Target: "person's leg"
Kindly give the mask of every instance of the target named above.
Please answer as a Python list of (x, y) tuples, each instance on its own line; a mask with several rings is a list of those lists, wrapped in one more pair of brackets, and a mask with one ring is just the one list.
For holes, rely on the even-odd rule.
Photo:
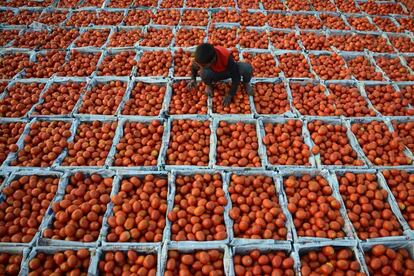
[(243, 62), (238, 62), (239, 71), (241, 76), (242, 76), (242, 81), (245, 87), (246, 92), (250, 95), (252, 96), (253, 94), (253, 89), (250, 83), (250, 81), (253, 76), (253, 68), (251, 65), (251, 64)]
[(200, 76), (202, 80), (206, 85), (206, 89), (205, 91), (207, 95), (211, 95), (212, 97), (213, 87), (213, 83), (219, 81), (229, 78), (228, 74), (224, 73), (219, 73), (215, 72), (208, 68), (203, 68), (201, 71), (201, 72)]
[(215, 82), (216, 82), (230, 78), (230, 77), (227, 72), (215, 72), (213, 71), (209, 68), (203, 68), (201, 71), (201, 79), (207, 84), (211, 84)]
[(242, 62), (238, 62), (239, 71), (241, 76), (242, 76), (242, 82), (245, 83), (249, 83), (253, 75), (253, 68), (251, 64), (250, 63)]

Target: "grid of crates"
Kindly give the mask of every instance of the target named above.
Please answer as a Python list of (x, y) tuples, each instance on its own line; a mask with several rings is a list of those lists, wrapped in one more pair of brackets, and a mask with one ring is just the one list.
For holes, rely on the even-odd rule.
[[(403, 4), (393, 1), (333, 1), (301, 0), (252, 1), (142, 0), (53, 1), (1, 0), (0, 5), (0, 159), (0, 250), (11, 271), (24, 275), (39, 268), (39, 262), (52, 262), (56, 269), (60, 264), (63, 250), (68, 258), (75, 254), (69, 267), (78, 267), (93, 275), (111, 271), (120, 272), (113, 259), (122, 264), (140, 259), (136, 272), (147, 274), (174, 273), (172, 263), (193, 263), (194, 257), (206, 267), (204, 273), (217, 269), (228, 275), (238, 275), (246, 264), (245, 254), (279, 254), (288, 273), (301, 273), (307, 252), (332, 245), (336, 250), (350, 249), (359, 271), (368, 273), (369, 269), (364, 257), (377, 244), (408, 249), (412, 258), (414, 225), (412, 211), (414, 131), (414, 19)], [(235, 60), (251, 62), (254, 66), (254, 98), (239, 89), (230, 107), (222, 107), (221, 100), (231, 86), (227, 82), (215, 86), (214, 97), (205, 96), (203, 84), (190, 93), (185, 88), (190, 79), (191, 54), (200, 42), (219, 44), (231, 49)], [(365, 198), (373, 195), (358, 186), (366, 186), (380, 196), (374, 205), (384, 211), (379, 218), (384, 226), (362, 224), (370, 210), (355, 211), (350, 204), (358, 193)], [(329, 209), (337, 219), (321, 216), (318, 222), (309, 218), (315, 207), (307, 200), (314, 195), (330, 202)], [(255, 203), (270, 214), (253, 223), (247, 222)], [(266, 199), (257, 197), (258, 190), (266, 193)], [(16, 221), (16, 213), (25, 218)]]

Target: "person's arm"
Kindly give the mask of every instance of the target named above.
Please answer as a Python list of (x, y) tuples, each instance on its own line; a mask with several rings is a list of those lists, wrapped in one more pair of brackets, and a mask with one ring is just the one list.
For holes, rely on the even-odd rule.
[(199, 68), (193, 61), (191, 68), (191, 77), (193, 81), (197, 81), (196, 80), (197, 75)]
[(228, 94), (224, 99), (223, 103), (225, 106), (229, 105), (237, 91), (239, 85), (241, 80), (241, 77), (237, 63), (236, 63), (231, 55), (229, 57), (228, 65), (228, 69), (232, 82), (230, 90)]
[(191, 68), (191, 80), (187, 85), (187, 89), (191, 90), (192, 89), (197, 85), (196, 79), (198, 71), (199, 70), (198, 65), (196, 65), (193, 61)]

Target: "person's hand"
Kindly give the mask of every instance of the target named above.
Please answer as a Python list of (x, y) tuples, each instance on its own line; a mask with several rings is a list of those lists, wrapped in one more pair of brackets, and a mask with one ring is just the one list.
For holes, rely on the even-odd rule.
[(207, 85), (205, 91), (205, 95), (209, 96), (207, 97), (212, 97), (213, 95), (213, 87), (211, 85)]
[(230, 95), (226, 95), (224, 99), (223, 100), (223, 105), (225, 106), (229, 106), (232, 100), (232, 96)]
[(191, 90), (195, 88), (197, 84), (198, 83), (194, 80), (191, 80), (187, 85), (187, 87), (186, 85), (187, 90)]

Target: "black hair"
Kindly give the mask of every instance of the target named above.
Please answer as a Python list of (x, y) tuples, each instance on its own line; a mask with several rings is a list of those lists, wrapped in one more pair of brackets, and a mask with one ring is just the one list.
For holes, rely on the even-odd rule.
[(207, 64), (211, 62), (214, 58), (216, 55), (215, 49), (214, 49), (213, 45), (212, 45), (208, 43), (203, 43), (198, 46), (197, 47), (195, 51), (195, 61), (201, 64)]

